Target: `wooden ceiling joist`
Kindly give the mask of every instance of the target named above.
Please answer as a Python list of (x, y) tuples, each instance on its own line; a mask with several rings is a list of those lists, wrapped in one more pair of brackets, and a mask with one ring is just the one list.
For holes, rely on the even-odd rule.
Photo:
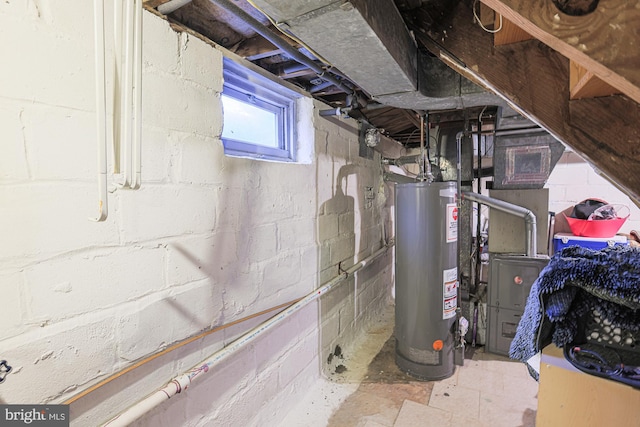
[(608, 96), (621, 93), (619, 91), (576, 63), (572, 61), (570, 63), (570, 99), (579, 99), (595, 97)]
[(156, 8), (160, 5), (166, 3), (171, 0), (143, 0), (143, 5), (149, 8), (155, 9)]
[(497, 14), (496, 15), (494, 27), (496, 28), (494, 35), (494, 45), (497, 46), (533, 39), (531, 35), (507, 19)]
[(591, 72), (596, 76), (637, 102), (640, 102), (640, 57), (638, 25), (640, 21), (640, 10), (637, 6), (637, 2), (625, 0), (608, 0), (605, 5), (602, 1), (595, 11), (583, 16), (571, 16), (560, 12), (550, 0), (482, 0), (480, 1), (540, 41)]
[[(497, 47), (493, 47), (493, 36), (474, 24), (471, 10), (460, 2), (449, 18), (431, 29), (429, 37), (440, 42), (441, 48), (431, 42), (421, 43), (428, 49), (455, 70), (471, 80), (492, 90), (507, 99), (525, 114), (584, 157), (606, 175), (615, 181), (635, 200), (640, 200), (640, 162), (640, 129), (636, 126), (640, 121), (640, 105), (627, 97), (618, 95), (606, 97), (575, 100), (568, 100), (570, 66), (567, 57), (537, 40)], [(427, 35), (415, 33), (419, 40)]]

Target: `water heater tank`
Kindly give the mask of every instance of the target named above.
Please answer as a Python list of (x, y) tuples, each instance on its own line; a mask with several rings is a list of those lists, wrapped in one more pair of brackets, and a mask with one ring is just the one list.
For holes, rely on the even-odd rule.
[(454, 182), (416, 182), (396, 185), (395, 197), (396, 253), (395, 276), (396, 280), (395, 325), (396, 351), (396, 362), (399, 368), (413, 377), (425, 380), (439, 380), (451, 376), (454, 371), (454, 328), (457, 304), (458, 279), (457, 268), (457, 225), (458, 209), (455, 201), (456, 187)]

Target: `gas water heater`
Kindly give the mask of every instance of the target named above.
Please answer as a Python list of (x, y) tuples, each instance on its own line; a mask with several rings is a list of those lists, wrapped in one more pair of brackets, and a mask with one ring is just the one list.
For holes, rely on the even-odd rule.
[(396, 363), (400, 369), (414, 377), (425, 380), (439, 380), (451, 376), (454, 371), (454, 332), (456, 316), (458, 289), (457, 254), (457, 229), (458, 209), (456, 203), (456, 182), (425, 182), (397, 184), (395, 192), (396, 261), (395, 268), (395, 317)]

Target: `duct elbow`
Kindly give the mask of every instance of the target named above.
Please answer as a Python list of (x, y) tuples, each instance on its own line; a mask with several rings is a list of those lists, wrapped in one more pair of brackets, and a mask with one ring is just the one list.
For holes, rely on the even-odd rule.
[(524, 215), (525, 222), (535, 226), (537, 221), (536, 222), (536, 217), (534, 213), (530, 210), (527, 209)]

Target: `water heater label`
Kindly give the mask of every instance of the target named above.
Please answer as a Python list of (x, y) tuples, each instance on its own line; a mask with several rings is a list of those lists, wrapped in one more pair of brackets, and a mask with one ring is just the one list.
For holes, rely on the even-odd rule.
[(458, 206), (454, 203), (450, 203), (446, 205), (446, 243), (457, 242), (458, 229), (457, 225), (458, 221)]
[(457, 300), (457, 290), (458, 286), (457, 275), (457, 267), (443, 271), (443, 319), (449, 319), (456, 316)]

